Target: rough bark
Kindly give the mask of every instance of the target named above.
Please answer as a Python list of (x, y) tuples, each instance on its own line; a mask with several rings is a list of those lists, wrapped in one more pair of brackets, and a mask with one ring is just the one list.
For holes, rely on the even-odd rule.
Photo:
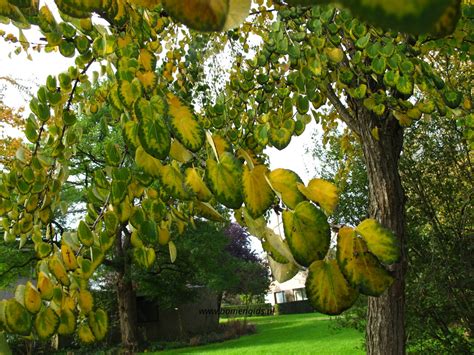
[(130, 236), (122, 231), (119, 231), (117, 237), (116, 252), (117, 250), (117, 259), (120, 260), (120, 265), (117, 272), (117, 296), (120, 324), (122, 344), (126, 354), (130, 354), (134, 353), (137, 347), (138, 340), (137, 335), (137, 320), (136, 297), (131, 278), (131, 260), (126, 250), (129, 250), (130, 240)]
[[(406, 267), (404, 210), (405, 200), (399, 172), (398, 165), (403, 143), (403, 129), (395, 118), (389, 114), (383, 121), (374, 118), (371, 113), (364, 109), (358, 111), (358, 130), (361, 137), (369, 184), (369, 216), (377, 220), (396, 234), (402, 250), (401, 261), (388, 267), (397, 279), (390, 288), (381, 297), (368, 297), (368, 313), (366, 333), (366, 345), (367, 353), (376, 355), (405, 354), (405, 281)], [(378, 128), (378, 139), (374, 137), (375, 122), (382, 123)]]

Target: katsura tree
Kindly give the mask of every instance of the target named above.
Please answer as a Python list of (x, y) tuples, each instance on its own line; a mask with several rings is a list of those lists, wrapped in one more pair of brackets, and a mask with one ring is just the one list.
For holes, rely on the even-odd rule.
[[(76, 332), (85, 344), (103, 339), (107, 329), (107, 313), (95, 307), (89, 289), (90, 278), (114, 245), (118, 259), (129, 258), (144, 268), (152, 267), (157, 257), (153, 247), (174, 231), (181, 235), (196, 217), (221, 220), (218, 204), (235, 211), (235, 218), (261, 240), (275, 277), (281, 281), (292, 277), (299, 268), (308, 268), (307, 293), (315, 309), (328, 314), (339, 314), (355, 302), (359, 292), (372, 296), (369, 316), (368, 347), (369, 353), (404, 353), (403, 290), (405, 269), (403, 199), (397, 164), (403, 138), (402, 125), (437, 108), (444, 116), (460, 105), (463, 97), (440, 81), (433, 66), (422, 54), (468, 44), (460, 49), (470, 52), (470, 21), (462, 22), (452, 41), (436, 42), (420, 32), (447, 34), (453, 30), (460, 13), (460, 1), (342, 1), (360, 18), (413, 34), (406, 35), (373, 27), (330, 5), (298, 8), (289, 5), (314, 5), (313, 1), (260, 1), (196, 0), (188, 1), (56, 0), (60, 19), (45, 4), (39, 9), (37, 1), (0, 1), (0, 15), (22, 29), (37, 25), (45, 36), (44, 50), (58, 49), (63, 56), (76, 59), (67, 72), (51, 74), (30, 103), (31, 114), (26, 121), (25, 134), (29, 142), (20, 147), (10, 170), (2, 174), (0, 186), (2, 225), (6, 239), (33, 240), (38, 259), (38, 282), (18, 287), (15, 299), (0, 302), (0, 325), (6, 331), (41, 338)], [(335, 112), (320, 118), (328, 130), (339, 117), (361, 139), (369, 175), (370, 217), (356, 226), (339, 229), (336, 258), (330, 258), (331, 227), (327, 220), (337, 204), (337, 188), (326, 180), (314, 179), (305, 186), (296, 173), (285, 169), (268, 170), (263, 149), (270, 145), (283, 149), (294, 135), (301, 133), (310, 118), (308, 112), (329, 102)], [(96, 170), (90, 184), (86, 211), (74, 232), (63, 233), (58, 242), (50, 238), (56, 230), (51, 220), (61, 205), (61, 196), (78, 144), (87, 140), (87, 133), (76, 124), (80, 113), (94, 114), (107, 109), (103, 122), (109, 133), (120, 132), (123, 138), (104, 144), (104, 166)], [(197, 62), (205, 69), (211, 55), (226, 53), (237, 42), (243, 51), (231, 61), (230, 80), (224, 79), (220, 96), (199, 101), (206, 92), (206, 76), (194, 77)], [(124, 279), (118, 290), (123, 346), (133, 350), (137, 337), (126, 315), (131, 303), (130, 279)], [(265, 213), (282, 202), (285, 239), (266, 226)], [(195, 31), (222, 31), (206, 38), (216, 45), (204, 55), (192, 47)], [(29, 50), (25, 34), (21, 29), (18, 38), (4, 35), (11, 42), (19, 41), (23, 50)], [(175, 243), (167, 242), (171, 261), (176, 259)], [(107, 22), (107, 27), (91, 18), (92, 12)], [(101, 72), (88, 73), (99, 62)], [(248, 61), (253, 48), (258, 55)], [(250, 12), (249, 20), (237, 28)], [(94, 85), (100, 75), (101, 86)]]

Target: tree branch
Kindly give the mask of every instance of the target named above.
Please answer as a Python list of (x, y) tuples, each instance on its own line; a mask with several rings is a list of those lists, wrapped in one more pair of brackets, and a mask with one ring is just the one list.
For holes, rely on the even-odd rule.
[(11, 266), (6, 270), (0, 274), (0, 278), (4, 276), (13, 270), (13, 269), (26, 267), (29, 264), (35, 260), (36, 260), (36, 257), (32, 257), (22, 264), (16, 264)]
[(328, 83), (327, 88), (327, 95), (329, 100), (334, 107), (338, 112), (340, 116), (340, 117), (347, 125), (351, 130), (357, 133), (359, 133), (357, 127), (356, 121), (355, 119), (349, 111), (343, 104), (339, 99), (331, 86)]

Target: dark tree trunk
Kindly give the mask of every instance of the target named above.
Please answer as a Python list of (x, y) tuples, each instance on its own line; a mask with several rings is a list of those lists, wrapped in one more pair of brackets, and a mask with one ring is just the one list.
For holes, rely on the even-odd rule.
[(365, 108), (359, 109), (358, 123), (369, 182), (369, 216), (377, 220), (396, 234), (402, 250), (402, 256), (400, 262), (389, 267), (396, 279), (392, 286), (380, 297), (368, 297), (368, 315), (366, 333), (366, 345), (367, 353), (377, 355), (405, 354), (405, 278), (406, 268), (404, 202), (404, 194), (398, 169), (399, 160), (403, 143), (403, 129), (392, 115), (387, 116), (378, 129), (378, 139), (374, 137), (373, 131), (376, 122), (381, 122), (379, 118), (375, 119)]
[(120, 265), (118, 269), (117, 284), (117, 295), (118, 305), (120, 324), (122, 344), (126, 353), (134, 353), (137, 347), (138, 340), (137, 335), (137, 320), (136, 297), (131, 278), (131, 261), (127, 251), (129, 250), (130, 242), (130, 236), (126, 233), (119, 231), (117, 234), (117, 243), (116, 241), (117, 257)]

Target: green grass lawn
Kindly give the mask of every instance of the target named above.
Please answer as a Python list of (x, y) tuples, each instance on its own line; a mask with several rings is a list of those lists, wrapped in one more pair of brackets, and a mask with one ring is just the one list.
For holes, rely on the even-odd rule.
[(250, 322), (256, 325), (257, 333), (252, 335), (244, 336), (238, 339), (197, 347), (191, 347), (156, 353), (158, 354), (197, 353), (206, 354), (301, 354), (364, 354), (361, 348), (363, 334), (351, 329), (333, 329), (334, 320), (324, 315), (312, 313), (310, 314), (303, 314), (248, 318)]

